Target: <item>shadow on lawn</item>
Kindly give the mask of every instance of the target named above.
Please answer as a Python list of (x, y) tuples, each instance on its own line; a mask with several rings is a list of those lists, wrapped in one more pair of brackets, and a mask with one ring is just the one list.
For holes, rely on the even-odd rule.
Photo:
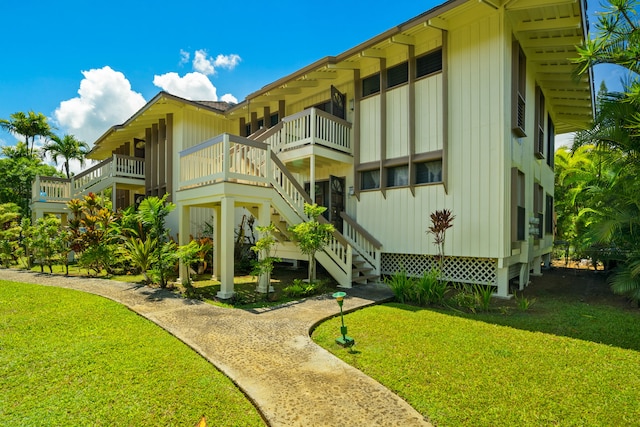
[(640, 310), (632, 306), (626, 298), (612, 293), (606, 281), (606, 276), (603, 272), (585, 271), (576, 271), (572, 269), (556, 268), (544, 272), (543, 276), (533, 278), (529, 286), (517, 296), (534, 302), (526, 311), (519, 310), (517, 299), (505, 300), (493, 298), (489, 312), (466, 313), (460, 310), (435, 307), (419, 307), (394, 303), (393, 306), (410, 311), (428, 310), (447, 315), (535, 332), (539, 332), (599, 343), (637, 351), (640, 351)]

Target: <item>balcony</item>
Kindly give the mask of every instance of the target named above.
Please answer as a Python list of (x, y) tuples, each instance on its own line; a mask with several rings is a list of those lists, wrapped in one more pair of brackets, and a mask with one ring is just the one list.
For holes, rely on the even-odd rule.
[(64, 205), (71, 199), (81, 197), (91, 192), (98, 193), (114, 185), (122, 185), (132, 187), (144, 187), (144, 159), (114, 154), (111, 158), (104, 160), (70, 179), (42, 176), (37, 176), (32, 185), (32, 202), (35, 211), (40, 203), (56, 203)]
[(281, 122), (255, 138), (256, 140), (268, 144), (273, 152), (284, 162), (297, 158), (304, 157), (314, 154), (329, 158), (335, 157), (337, 161), (345, 161), (344, 155), (352, 156), (351, 135), (351, 123), (315, 108), (310, 108), (293, 115), (283, 118)]

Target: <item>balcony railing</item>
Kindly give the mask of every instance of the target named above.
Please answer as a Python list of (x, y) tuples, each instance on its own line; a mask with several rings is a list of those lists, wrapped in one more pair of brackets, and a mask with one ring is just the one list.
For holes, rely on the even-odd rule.
[(352, 153), (350, 133), (351, 123), (315, 108), (310, 108), (296, 114), (283, 118), (279, 124), (258, 136), (256, 140), (269, 144), (273, 152), (278, 153), (309, 145), (319, 145), (350, 154)]
[(111, 158), (105, 160), (95, 165), (70, 179), (66, 179), (54, 177), (37, 176), (32, 185), (32, 200), (44, 202), (65, 202), (73, 198), (79, 197), (91, 191), (98, 184), (109, 178), (125, 178), (140, 179), (144, 180), (145, 176), (144, 171), (144, 159), (114, 154)]

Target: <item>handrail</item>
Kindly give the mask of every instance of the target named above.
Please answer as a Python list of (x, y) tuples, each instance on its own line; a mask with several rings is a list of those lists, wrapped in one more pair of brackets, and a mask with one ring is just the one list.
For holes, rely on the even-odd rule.
[(86, 170), (74, 176), (74, 180), (77, 180), (87, 175), (88, 175), (113, 161), (113, 158), (109, 158), (100, 162)]
[(282, 130), (283, 126), (283, 122), (281, 121), (276, 125), (268, 129), (253, 139), (260, 142), (264, 142), (269, 138)]
[(345, 212), (341, 212), (340, 215), (343, 220), (348, 223), (351, 227), (365, 238), (374, 248), (378, 249), (382, 249), (382, 244), (370, 234), (351, 217)]

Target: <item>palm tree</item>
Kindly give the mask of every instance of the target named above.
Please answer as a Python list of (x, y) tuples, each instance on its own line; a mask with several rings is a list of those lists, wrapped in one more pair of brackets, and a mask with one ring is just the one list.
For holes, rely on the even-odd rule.
[(55, 135), (51, 135), (51, 141), (43, 147), (43, 152), (50, 154), (54, 162), (58, 165), (58, 157), (64, 158), (64, 166), (67, 178), (70, 178), (70, 160), (78, 160), (83, 167), (84, 163), (85, 157), (88, 154), (89, 148), (88, 144), (78, 140), (72, 135), (65, 134), (63, 138), (61, 138)]
[(13, 133), (24, 136), (26, 145), (30, 148), (29, 155), (32, 156), (34, 152), (34, 146), (36, 137), (40, 136), (46, 138), (51, 137), (52, 133), (46, 117), (41, 113), (35, 113), (29, 110), (28, 114), (21, 112), (17, 112), (11, 115), (9, 120), (4, 119), (0, 119), (0, 128)]

